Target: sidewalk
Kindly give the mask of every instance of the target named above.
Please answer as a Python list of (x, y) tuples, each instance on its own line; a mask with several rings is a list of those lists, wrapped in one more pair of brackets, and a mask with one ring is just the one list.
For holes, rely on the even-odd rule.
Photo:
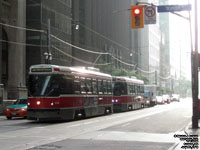
[(1, 115), (0, 113), (0, 120), (3, 120), (7, 118), (2, 114), (3, 115)]
[(181, 150), (186, 149), (190, 150), (188, 149), (200, 150), (200, 142), (199, 144), (200, 140), (200, 119), (199, 121), (199, 128), (197, 129), (192, 129), (192, 122), (179, 134), (175, 135), (176, 137), (174, 138), (178, 138), (180, 142), (174, 145), (170, 150)]

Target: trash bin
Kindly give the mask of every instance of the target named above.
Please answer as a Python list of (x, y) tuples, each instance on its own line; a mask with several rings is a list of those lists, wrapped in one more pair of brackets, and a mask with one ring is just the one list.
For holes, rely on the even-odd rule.
[(4, 85), (2, 84), (0, 84), (0, 114), (4, 113), (3, 112), (3, 97), (4, 89)]

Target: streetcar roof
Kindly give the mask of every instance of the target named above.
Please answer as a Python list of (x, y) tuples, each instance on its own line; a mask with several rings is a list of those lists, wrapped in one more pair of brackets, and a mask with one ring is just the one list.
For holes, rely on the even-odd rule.
[(50, 73), (48, 74), (59, 73), (76, 73), (80, 74), (79, 73), (83, 74), (92, 75), (98, 76), (111, 78), (111, 75), (95, 71), (91, 70), (83, 69), (86, 67), (72, 67), (62, 66), (46, 64), (40, 64), (38, 65), (32, 65), (30, 68), (30, 72), (28, 73), (33, 74), (45, 74)]
[(144, 84), (144, 82), (145, 81), (134, 78), (124, 77), (117, 76), (113, 76), (113, 79), (117, 79), (115, 80), (121, 82), (119, 81), (124, 82), (126, 82), (140, 84)]

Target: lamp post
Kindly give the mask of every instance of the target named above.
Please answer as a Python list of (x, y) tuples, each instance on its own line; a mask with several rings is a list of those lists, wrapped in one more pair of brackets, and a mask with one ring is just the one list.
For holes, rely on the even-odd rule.
[(52, 59), (51, 46), (50, 30), (50, 19), (48, 19), (47, 34), (47, 51), (43, 54), (45, 58), (45, 64), (50, 64)]

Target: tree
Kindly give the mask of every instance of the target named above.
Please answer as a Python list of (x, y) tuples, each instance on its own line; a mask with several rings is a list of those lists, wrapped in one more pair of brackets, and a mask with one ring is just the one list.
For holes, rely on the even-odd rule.
[(113, 76), (126, 76), (130, 77), (133, 76), (137, 78), (138, 79), (143, 80), (145, 84), (148, 84), (148, 79), (142, 75), (140, 74), (136, 74), (136, 72), (124, 69), (121, 69), (113, 68), (112, 65), (108, 65), (106, 66), (101, 66), (100, 69), (102, 72), (110, 74)]

